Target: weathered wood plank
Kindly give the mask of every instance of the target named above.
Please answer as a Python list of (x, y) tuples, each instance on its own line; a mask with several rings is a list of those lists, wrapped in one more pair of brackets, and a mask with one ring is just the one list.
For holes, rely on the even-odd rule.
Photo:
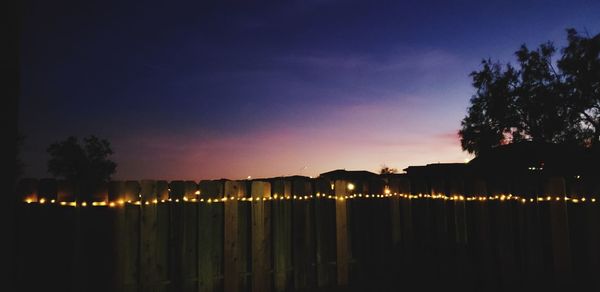
[[(570, 248), (570, 238), (568, 224), (568, 218), (566, 202), (563, 200), (550, 203), (550, 218), (552, 246), (552, 250), (555, 278), (554, 278), (558, 285), (562, 286), (567, 284), (571, 280), (572, 266)], [(565, 183), (564, 178), (554, 177), (548, 179), (544, 185), (544, 194), (552, 197), (556, 196), (560, 198), (564, 197), (566, 193)]]
[[(225, 203), (203, 203), (199, 205), (198, 216), (198, 291), (206, 291), (213, 292), (222, 291), (223, 287), (223, 251), (224, 243), (223, 239), (224, 205), (232, 202)], [(200, 198), (205, 200), (209, 199), (213, 200), (223, 198), (224, 194), (224, 181), (201, 181), (199, 184)]]
[(292, 218), (291, 201), (287, 200), (280, 200), (292, 195), (291, 193), (292, 185), (291, 181), (278, 180), (273, 183), (273, 189), (272, 191), (274, 199), (272, 203), (273, 244), (274, 286), (275, 291), (279, 292), (283, 292), (291, 289), (292, 279)]
[[(293, 252), (294, 289), (304, 289), (314, 287), (316, 283), (315, 274), (315, 237), (314, 232), (313, 209), (311, 203), (306, 200), (294, 200), (292, 203), (292, 210), (293, 220), (292, 218), (293, 240), (292, 244)], [(302, 196), (312, 193), (312, 187), (309, 181), (302, 179), (294, 179), (292, 182), (292, 196)], [(329, 183), (327, 183), (326, 189), (330, 191)], [(324, 187), (321, 193), (324, 193)]]
[(271, 246), (270, 239), (270, 212), (266, 205), (267, 203), (264, 199), (270, 198), (271, 192), (271, 186), (269, 182), (257, 181), (253, 181), (251, 193), (253, 199), (251, 213), (252, 218), (251, 233), (251, 245), (252, 249), (251, 253), (252, 265), (252, 291), (262, 291), (269, 292), (271, 287), (268, 272), (270, 269), (270, 250)]
[(337, 262), (336, 260), (337, 268), (337, 284), (340, 286), (348, 286), (348, 277), (349, 251), (348, 246), (349, 240), (348, 231), (347, 208), (347, 202), (343, 197), (348, 194), (348, 183), (343, 180), (335, 180), (335, 194), (338, 199), (336, 199), (336, 244)]
[[(241, 275), (242, 265), (240, 257), (241, 249), (239, 237), (239, 206), (240, 202), (236, 200), (232, 200), (224, 205), (224, 292), (241, 292)], [(226, 181), (224, 189), (225, 195), (227, 197), (241, 198), (245, 197), (246, 189), (243, 182), (233, 181)]]

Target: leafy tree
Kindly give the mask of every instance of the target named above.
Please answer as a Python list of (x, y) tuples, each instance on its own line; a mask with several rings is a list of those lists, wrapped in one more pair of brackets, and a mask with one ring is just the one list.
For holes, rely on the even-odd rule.
[(562, 58), (558, 61), (558, 65), (563, 75), (565, 87), (569, 89), (566, 91), (568, 102), (567, 112), (574, 125), (571, 130), (576, 138), (583, 141), (586, 145), (591, 145), (600, 143), (600, 33), (593, 38), (580, 36), (575, 29), (568, 29), (567, 32), (568, 45), (562, 51)]
[(47, 150), (51, 157), (48, 163), (48, 171), (55, 176), (64, 178), (74, 184), (82, 194), (89, 194), (100, 184), (108, 181), (116, 169), (116, 163), (107, 158), (114, 153), (113, 152), (108, 141), (104, 139), (100, 139), (92, 135), (83, 139), (83, 145), (79, 143), (78, 139), (72, 136), (63, 141), (55, 143), (49, 146)]
[(593, 38), (580, 37), (572, 28), (568, 33), (569, 45), (562, 50), (562, 56), (557, 63), (552, 59), (557, 51), (551, 42), (544, 43), (532, 51), (524, 44), (515, 53), (517, 60), (517, 66), (484, 60), (481, 70), (470, 73), (476, 92), (470, 101), (467, 116), (462, 120), (460, 133), (462, 149), (477, 155), (499, 145), (527, 140), (536, 142), (557, 143), (575, 143), (587, 145), (598, 142), (598, 136), (600, 132), (600, 72), (600, 34)]
[(380, 174), (393, 174), (398, 173), (398, 169), (394, 168), (391, 168), (385, 165), (383, 165), (380, 171)]

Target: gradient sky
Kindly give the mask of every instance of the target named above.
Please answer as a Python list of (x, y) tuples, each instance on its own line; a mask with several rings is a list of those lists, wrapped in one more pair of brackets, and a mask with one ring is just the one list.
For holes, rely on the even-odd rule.
[(383, 164), (397, 168), (436, 162), (462, 162), (471, 156), (461, 150), (457, 133), (473, 91), (468, 74), (478, 68), (482, 57), (513, 62), (512, 54), (523, 42), (533, 46), (551, 39), (560, 47), (565, 43), (565, 29), (571, 27), (594, 34), (600, 32), (600, 1), (422, 1), (216, 1), (164, 2), (142, 1), (58, 1), (30, 1), (24, 5), (21, 64), (22, 92), (20, 103), (20, 128), (25, 137), (22, 153), (26, 176), (46, 177), (47, 145), (71, 135), (82, 137), (91, 134), (109, 139), (116, 153), (113, 158), (118, 164), (116, 179), (194, 179), (265, 177), (299, 174), (315, 176), (323, 172), (339, 168), (377, 171)]

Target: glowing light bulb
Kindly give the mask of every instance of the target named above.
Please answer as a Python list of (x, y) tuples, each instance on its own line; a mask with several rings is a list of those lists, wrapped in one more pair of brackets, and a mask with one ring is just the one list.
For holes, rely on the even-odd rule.
[(347, 185), (347, 189), (351, 191), (355, 189), (355, 185), (351, 183), (348, 183)]

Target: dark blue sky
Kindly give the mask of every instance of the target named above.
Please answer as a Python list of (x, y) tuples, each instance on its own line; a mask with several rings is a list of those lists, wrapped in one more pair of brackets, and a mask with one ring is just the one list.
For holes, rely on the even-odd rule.
[(96, 134), (111, 141), (119, 165), (116, 178), (234, 178), (297, 174), (313, 175), (336, 168), (377, 170), (382, 164), (400, 168), (416, 164), (461, 161), (470, 157), (460, 149), (456, 134), (473, 92), (468, 74), (477, 69), (482, 58), (512, 61), (512, 53), (524, 42), (533, 47), (549, 39), (564, 45), (565, 28), (571, 27), (594, 34), (600, 32), (600, 1), (232, 1), (199, 2), (108, 1), (29, 1), (25, 6), (21, 57), (22, 67), (21, 130), (26, 137), (23, 152), (27, 175), (45, 176), (46, 146), (70, 135)]

